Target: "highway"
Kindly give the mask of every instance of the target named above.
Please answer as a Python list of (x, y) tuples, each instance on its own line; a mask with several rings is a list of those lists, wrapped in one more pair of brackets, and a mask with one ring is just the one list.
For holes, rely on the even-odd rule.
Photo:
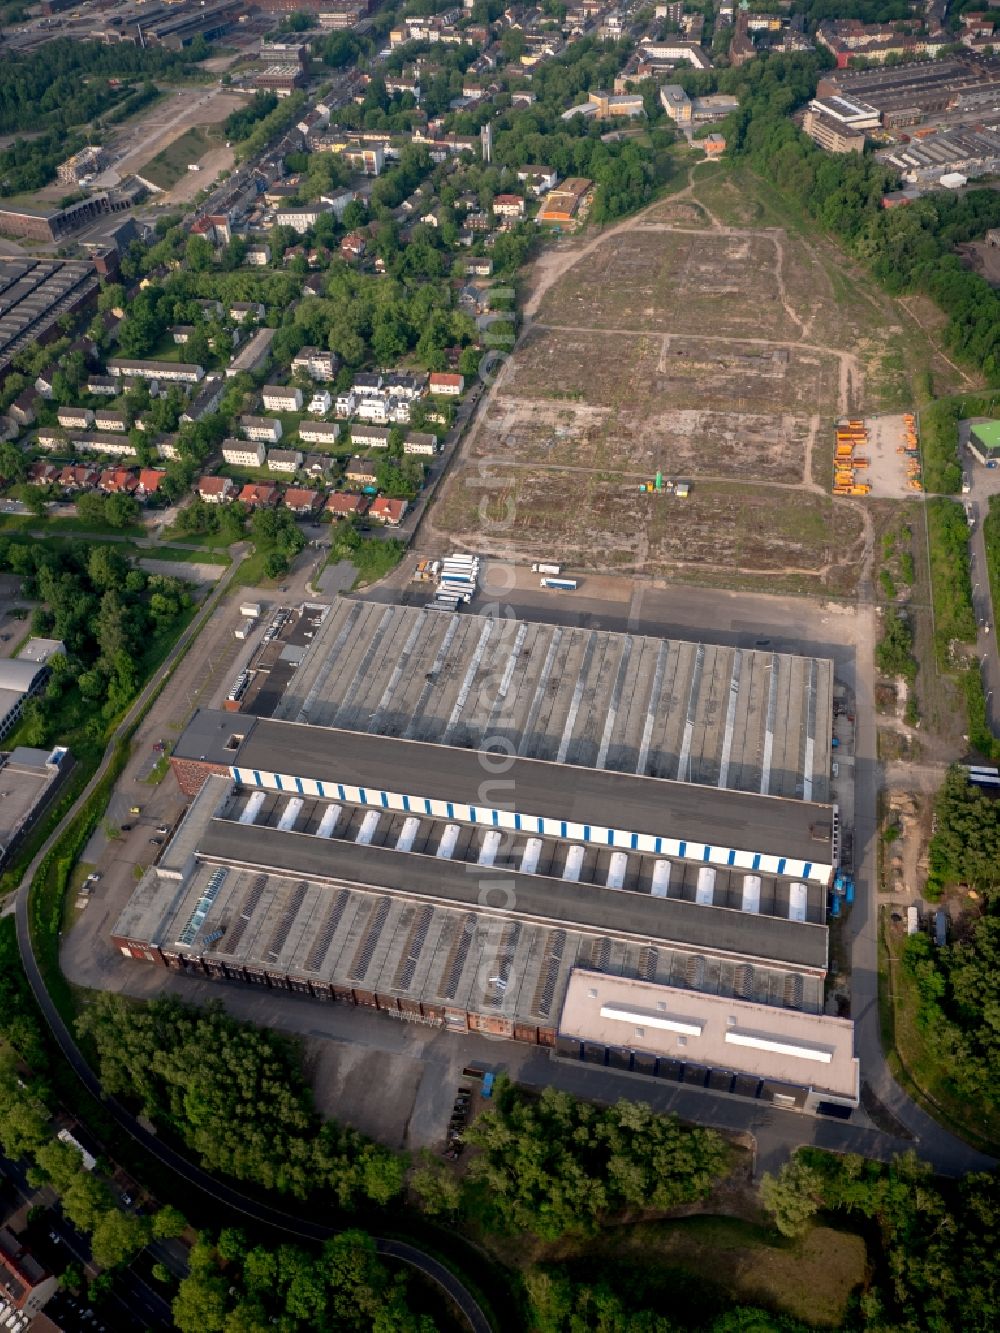
[[(30, 887), (45, 856), (92, 795), (111, 764), (116, 745), (141, 717), (152, 698), (167, 680), (219, 604), (248, 550), (244, 545), (233, 550), (233, 562), (199, 612), (175, 644), (159, 673), (148, 682), (114, 732), (100, 765), (83, 792), (50, 835), (29, 866), (19, 886), (15, 904), (16, 929), (20, 954), (32, 992), (65, 1059), (90, 1094), (102, 1102), (117, 1124), (146, 1151), (183, 1180), (226, 1207), (272, 1229), (311, 1241), (322, 1241), (336, 1234), (338, 1230), (257, 1201), (209, 1174), (144, 1129), (133, 1115), (115, 1098), (105, 1096), (97, 1073), (90, 1067), (49, 994), (34, 953), (29, 924)], [(440, 1286), (462, 1313), (472, 1333), (491, 1333), (491, 1326), (479, 1304), (456, 1276), (437, 1260), (407, 1242), (375, 1237), (377, 1253), (417, 1268)]]

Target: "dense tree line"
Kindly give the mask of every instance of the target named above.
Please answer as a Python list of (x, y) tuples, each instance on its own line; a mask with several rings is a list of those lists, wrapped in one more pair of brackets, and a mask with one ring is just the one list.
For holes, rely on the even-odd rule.
[(279, 99), (275, 93), (259, 91), (248, 104), (233, 111), (225, 120), (224, 127), (226, 137), (231, 140), (240, 141), (248, 137), (256, 129), (257, 124), (277, 108)]
[[(564, 122), (561, 117), (566, 109), (585, 100), (589, 90), (610, 88), (629, 48), (626, 43), (604, 42), (587, 37), (576, 42), (557, 59), (546, 62), (533, 72), (532, 87), (537, 99), (530, 107), (505, 111), (495, 129), (494, 156), (496, 163), (512, 168), (537, 163), (551, 165), (562, 177), (581, 176), (594, 180), (598, 187), (591, 215), (597, 223), (610, 220), (640, 208), (671, 175), (672, 163), (667, 151), (676, 136), (668, 125), (656, 125), (650, 130), (651, 149), (632, 141), (602, 143), (602, 125), (576, 118)], [(647, 99), (647, 113), (661, 116), (658, 102), (652, 97)]]
[(531, 1333), (682, 1333), (793, 1333), (808, 1333), (807, 1327), (795, 1320), (752, 1308), (734, 1307), (722, 1314), (710, 1313), (713, 1303), (703, 1288), (699, 1314), (692, 1319), (678, 1309), (677, 1273), (672, 1281), (647, 1292), (644, 1271), (633, 1268), (616, 1282), (605, 1279), (580, 1281), (561, 1268), (554, 1266), (529, 1270), (525, 1278)]
[(817, 77), (829, 58), (819, 53), (759, 59), (737, 69), (714, 75), (679, 76), (681, 82), (700, 89), (713, 85), (741, 96), (740, 110), (727, 120), (727, 138), (731, 152), (747, 157), (776, 188), (829, 231), (837, 235), (857, 257), (864, 261), (886, 289), (895, 294), (918, 291), (928, 294), (949, 317), (944, 340), (957, 358), (981, 371), (989, 384), (1000, 384), (1000, 297), (982, 277), (965, 269), (952, 247), (1000, 224), (1000, 195), (990, 190), (970, 190), (957, 197), (947, 191), (932, 192), (904, 208), (885, 210), (880, 203), (885, 192), (899, 183), (896, 174), (867, 155), (827, 155), (795, 127), (788, 114), (813, 94)]
[(141, 76), (161, 78), (184, 73), (205, 51), (204, 44), (180, 54), (153, 47), (140, 47), (127, 42), (113, 45), (58, 38), (32, 53), (0, 61), (0, 132), (45, 128), (65, 129), (91, 121), (130, 92), (110, 85), (108, 79)]
[(1000, 972), (1000, 803), (969, 783), (963, 769), (955, 767), (950, 770), (935, 801), (936, 831), (931, 843), (927, 896), (937, 898), (949, 884), (963, 883), (974, 889), (977, 898), (968, 900), (970, 915), (949, 944), (937, 948), (924, 933), (906, 941), (902, 964), (913, 981), (918, 999), (916, 1018), (925, 1045), (959, 1095), (995, 1106), (1000, 1063), (1000, 1024), (997, 1020), (997, 976)]
[(859, 1327), (881, 1333), (955, 1333), (988, 1333), (1000, 1323), (1000, 1185), (995, 1174), (971, 1174), (956, 1184), (933, 1181), (930, 1168), (913, 1154), (897, 1157), (888, 1168), (854, 1155), (837, 1156), (805, 1148), (774, 1177), (765, 1177), (761, 1191), (780, 1229), (791, 1236), (799, 1233), (820, 1210), (867, 1223), (866, 1233), (877, 1248), (875, 1280), (860, 1299)]
[(882, 619), (882, 636), (876, 648), (876, 661), (879, 671), (888, 676), (901, 676), (911, 685), (916, 677), (917, 664), (913, 654), (913, 634), (908, 618), (898, 607), (890, 606), (885, 608)]
[(406, 1277), (392, 1275), (378, 1258), (372, 1238), (361, 1231), (347, 1231), (326, 1242), (318, 1254), (290, 1244), (271, 1249), (249, 1245), (241, 1231), (224, 1229), (214, 1245), (204, 1236), (189, 1254), (190, 1275), (181, 1281), (173, 1306), (174, 1325), (182, 1333), (232, 1333), (276, 1327), (287, 1333), (434, 1333), (434, 1321), (409, 1309)]
[(105, 1089), (139, 1104), (146, 1115), (178, 1137), (207, 1168), (302, 1200), (317, 1192), (333, 1196), (342, 1208), (351, 1208), (365, 1200), (385, 1204), (398, 1194), (403, 1184), (403, 1161), (355, 1132), (321, 1120), (314, 1109), (295, 1046), (275, 1033), (231, 1020), (218, 1004), (201, 1009), (168, 998), (137, 1008), (117, 996), (102, 992), (78, 1020), (81, 1032), (95, 1042)]
[(18, 735), (24, 744), (43, 745), (58, 739), (56, 723), (63, 709), (86, 710), (92, 734), (102, 736), (108, 721), (116, 717), (134, 696), (143, 677), (147, 656), (191, 607), (186, 585), (178, 579), (145, 573), (117, 548), (86, 542), (67, 543), (57, 549), (47, 545), (0, 538), (0, 568), (21, 576), (23, 596), (41, 603), (32, 616), (32, 630), (39, 635), (57, 638), (65, 644), (66, 652), (50, 661), (51, 676), (43, 692), (25, 705)]
[(963, 507), (959, 502), (945, 497), (933, 497), (926, 505), (937, 655), (943, 664), (949, 660), (951, 644), (955, 641), (962, 643), (975, 643), (977, 630), (972, 598), (968, 542), (969, 530)]
[(682, 1126), (674, 1117), (655, 1115), (646, 1104), (622, 1101), (612, 1108), (600, 1108), (548, 1087), (537, 1099), (500, 1080), (494, 1106), (479, 1117), (467, 1133), (468, 1141), (480, 1149), (470, 1167), (489, 1226), (510, 1233), (530, 1232), (550, 1240), (570, 1232), (593, 1232), (606, 1215), (632, 1209), (664, 1210), (701, 1199), (728, 1167), (728, 1152), (721, 1138), (711, 1130)]
[(12, 1160), (32, 1162), (29, 1177), (34, 1185), (53, 1187), (70, 1222), (91, 1236), (93, 1258), (105, 1268), (129, 1262), (152, 1239), (178, 1236), (184, 1228), (184, 1219), (174, 1208), (164, 1208), (144, 1217), (121, 1211), (103, 1174), (86, 1171), (80, 1154), (72, 1145), (59, 1141), (53, 1115), (55, 1099), (48, 1081), (49, 1057), (37, 1010), (20, 963), (13, 915), (0, 920), (0, 1150)]

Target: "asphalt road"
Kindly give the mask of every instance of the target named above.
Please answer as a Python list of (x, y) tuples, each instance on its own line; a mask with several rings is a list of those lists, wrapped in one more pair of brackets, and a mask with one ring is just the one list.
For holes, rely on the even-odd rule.
[[(91, 795), (109, 767), (116, 744), (142, 714), (151, 699), (172, 672), (223, 597), (247, 550), (244, 546), (235, 550), (233, 562), (199, 613), (178, 640), (158, 674), (148, 682), (111, 738), (106, 755), (91, 781), (33, 859), (18, 889), (15, 907), (17, 935), (22, 962), (33, 994), (66, 1060), (90, 1094), (103, 1103), (118, 1125), (149, 1153), (186, 1182), (227, 1207), (273, 1229), (308, 1240), (322, 1241), (337, 1233), (336, 1229), (293, 1215), (250, 1198), (206, 1172), (147, 1132), (118, 1100), (104, 1095), (98, 1075), (90, 1068), (48, 992), (34, 954), (29, 925), (29, 889), (44, 857)], [(374, 1237), (378, 1253), (413, 1266), (439, 1284), (463, 1314), (473, 1333), (491, 1333), (491, 1325), (475, 1299), (454, 1274), (437, 1260), (405, 1242)]]
[[(117, 1328), (137, 1330), (168, 1329), (173, 1327), (170, 1304), (128, 1266), (115, 1272), (108, 1296), (108, 1307), (98, 1320), (105, 1318)], [(56, 1205), (47, 1209), (45, 1220), (54, 1249), (49, 1266), (56, 1267), (59, 1255), (86, 1268), (92, 1261), (89, 1239), (66, 1218)], [(26, 1167), (0, 1156), (0, 1176), (5, 1177), (21, 1200), (30, 1206), (38, 1201), (40, 1192), (28, 1184)]]

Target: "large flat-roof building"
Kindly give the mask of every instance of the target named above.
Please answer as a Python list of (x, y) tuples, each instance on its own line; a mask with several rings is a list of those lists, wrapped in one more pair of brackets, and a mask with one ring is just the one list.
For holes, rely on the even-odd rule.
[[(112, 933), (121, 953), (183, 971), (370, 1007), (455, 1031), (483, 1031), (558, 1049), (564, 1055), (717, 1086), (810, 1109), (822, 1101), (856, 1105), (849, 1023), (823, 1016), (827, 955), (826, 896), (835, 868), (836, 809), (826, 801), (833, 671), (828, 661), (346, 601), (326, 612), (311, 641), (295, 634), (271, 645), (265, 688), (245, 692), (256, 712), (198, 711), (174, 747), (171, 766), (192, 804), (159, 862), (143, 877)], [(645, 987), (630, 1003), (661, 1013), (688, 1012), (674, 992), (696, 992), (705, 1036), (685, 1061), (620, 1029), (593, 1027), (574, 996), (577, 975)], [(820, 1056), (795, 1057), (796, 1047), (835, 1052), (835, 1077)], [(746, 1043), (725, 1039), (721, 1004)]]
[(63, 315), (72, 316), (96, 302), (99, 280), (92, 264), (74, 261), (20, 259), (0, 258), (0, 373), (6, 371), (16, 353), (27, 346), (51, 341), (59, 335), (58, 322)]

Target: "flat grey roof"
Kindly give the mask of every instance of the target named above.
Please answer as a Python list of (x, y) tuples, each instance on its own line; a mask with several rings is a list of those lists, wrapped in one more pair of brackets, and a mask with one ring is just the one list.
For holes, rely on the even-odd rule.
[(496, 757), (489, 765), (479, 751), (260, 718), (230, 760), (244, 773), (264, 771), (458, 803), (497, 807), (574, 823), (737, 848), (830, 865), (831, 840), (812, 837), (812, 825), (831, 825), (832, 811), (828, 805), (758, 795), (527, 758)]
[(306, 658), (268, 717), (477, 750), (496, 736), (516, 755), (751, 792), (826, 801), (829, 793), (833, 666), (831, 660), (771, 651), (766, 641), (756, 650), (470, 614), (452, 617), (428, 609), (340, 599), (316, 634)]
[[(172, 755), (179, 759), (199, 760), (228, 765), (233, 763), (236, 750), (227, 746), (233, 735), (247, 736), (256, 724), (255, 718), (218, 709), (199, 709), (195, 713), (171, 751)], [(238, 441), (241, 446), (248, 447), (250, 442)]]
[[(755, 915), (724, 908), (707, 907), (677, 899), (665, 899), (510, 871), (498, 871), (409, 852), (320, 838), (213, 818), (198, 844), (198, 855), (232, 865), (243, 864), (365, 886), (514, 917), (567, 924), (603, 932), (664, 941), (823, 971), (827, 968), (827, 927)], [(496, 892), (483, 891), (486, 882), (496, 884)]]

